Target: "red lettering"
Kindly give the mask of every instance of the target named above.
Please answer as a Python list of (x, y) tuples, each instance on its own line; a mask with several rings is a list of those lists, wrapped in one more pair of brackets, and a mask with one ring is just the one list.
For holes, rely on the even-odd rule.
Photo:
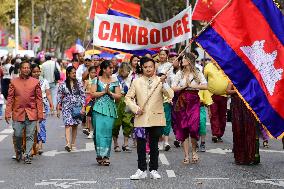
[(188, 18), (188, 14), (185, 14), (182, 19), (183, 29), (184, 27), (184, 33), (186, 33), (190, 32), (189, 23)]
[(172, 28), (170, 26), (166, 26), (168, 27), (162, 28), (162, 36), (163, 42), (165, 42), (169, 41), (172, 37)]
[(148, 45), (148, 39), (147, 35), (148, 37), (148, 32), (147, 28), (143, 27), (139, 27), (138, 32), (138, 44), (141, 45)]
[(131, 29), (128, 24), (124, 24), (123, 30), (122, 43), (127, 43), (136, 44), (136, 36), (137, 26), (131, 26)]
[(120, 23), (114, 23), (113, 26), (110, 38), (110, 42), (111, 41), (121, 42), (121, 32)]
[(181, 22), (182, 21), (178, 20), (174, 23), (173, 27), (174, 37), (179, 37), (177, 36), (183, 35), (183, 31), (181, 26)]
[(156, 44), (160, 43), (161, 39), (161, 32), (157, 29), (152, 29), (150, 32), (150, 40), (151, 44)]
[(100, 40), (107, 40), (109, 37), (109, 33), (104, 33), (105, 30), (110, 30), (110, 23), (106, 21), (103, 21), (100, 23), (98, 36)]

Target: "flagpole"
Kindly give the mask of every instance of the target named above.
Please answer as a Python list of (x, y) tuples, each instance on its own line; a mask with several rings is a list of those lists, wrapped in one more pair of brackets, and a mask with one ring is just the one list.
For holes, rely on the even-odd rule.
[[(188, 8), (190, 5), (189, 5), (189, 0), (186, 0), (186, 6)], [(186, 40), (186, 46), (188, 46), (189, 45), (189, 40)], [(192, 21), (190, 21), (190, 25), (192, 26)], [(191, 15), (192, 12), (190, 11), (190, 15)], [(191, 29), (191, 33), (192, 33), (192, 29)], [(191, 16), (190, 16), (191, 17)], [(192, 27), (191, 27), (192, 28)]]
[[(97, 9), (97, 5), (98, 5), (96, 0), (95, 12), (94, 21), (93, 20), (94, 24), (94, 26), (95, 28), (95, 18)], [(94, 27), (93, 29), (93, 41), (92, 46), (93, 44), (93, 51), (95, 46), (94, 44)]]
[[(190, 39), (189, 43), (188, 43), (183, 51), (179, 53), (178, 57), (173, 61), (178, 61), (178, 60), (182, 55), (191, 45), (203, 32), (207, 29), (220, 14), (230, 5), (233, 0), (229, 0), (220, 11), (218, 11), (215, 15), (203, 28), (198, 34), (191, 39)], [(141, 110), (143, 110), (151, 97), (157, 88), (160, 84), (160, 81), (159, 84), (158, 82), (152, 91), (149, 95), (144, 103), (141, 107)], [(167, 71), (165, 73), (166, 76), (169, 71), (170, 71), (173, 66), (169, 67)]]

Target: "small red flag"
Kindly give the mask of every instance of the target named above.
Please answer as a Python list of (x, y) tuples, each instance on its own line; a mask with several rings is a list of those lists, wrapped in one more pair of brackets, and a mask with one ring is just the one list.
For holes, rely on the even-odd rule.
[(95, 15), (95, 13), (102, 14), (106, 14), (112, 2), (112, 0), (92, 0), (91, 6), (89, 14), (89, 19), (94, 19)]
[(111, 6), (110, 4), (110, 8), (117, 11), (134, 17), (139, 18), (140, 16), (140, 14), (141, 8), (139, 4), (137, 4), (123, 0), (109, 0), (112, 1)]
[(196, 4), (193, 11), (192, 20), (209, 21), (223, 8), (228, 1), (229, 0), (197, 0)]

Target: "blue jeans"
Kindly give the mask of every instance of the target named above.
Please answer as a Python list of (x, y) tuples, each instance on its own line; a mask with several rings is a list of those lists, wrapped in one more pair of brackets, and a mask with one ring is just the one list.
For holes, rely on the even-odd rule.
[(49, 83), (51, 95), (53, 104), (56, 109), (57, 103), (57, 97), (58, 83), (54, 82), (53, 83)]
[(0, 104), (0, 116), (4, 115), (3, 114), (3, 104)]
[(21, 122), (17, 121), (13, 121), (12, 126), (14, 131), (14, 135), (16, 139), (16, 147), (18, 152), (22, 152), (22, 143), (23, 133), (23, 129), (26, 128), (26, 148), (25, 155), (31, 155), (31, 151), (34, 143), (34, 135), (37, 121), (30, 121), (27, 116), (26, 117), (25, 121)]

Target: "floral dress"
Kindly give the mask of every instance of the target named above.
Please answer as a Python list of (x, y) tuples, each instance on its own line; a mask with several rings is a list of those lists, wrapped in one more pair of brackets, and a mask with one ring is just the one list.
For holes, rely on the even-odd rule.
[(62, 107), (62, 113), (63, 121), (65, 126), (76, 125), (77, 125), (81, 122), (78, 120), (73, 118), (72, 115), (72, 109), (77, 106), (79, 105), (84, 106), (85, 100), (85, 94), (82, 83), (80, 82), (77, 83), (78, 86), (75, 88), (74, 86), (72, 89), (72, 94), (69, 90), (66, 85), (66, 82), (65, 82), (61, 84), (60, 85), (58, 89), (57, 102), (57, 103), (61, 105)]

